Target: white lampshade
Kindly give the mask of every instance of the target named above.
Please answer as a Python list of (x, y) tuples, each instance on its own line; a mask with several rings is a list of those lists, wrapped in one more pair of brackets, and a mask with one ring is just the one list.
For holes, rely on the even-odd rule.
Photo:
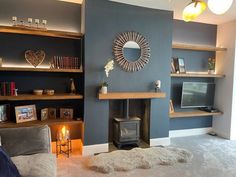
[(215, 14), (219, 14), (217, 15), (223, 14), (230, 8), (233, 2), (233, 0), (208, 0), (208, 6), (211, 11)]

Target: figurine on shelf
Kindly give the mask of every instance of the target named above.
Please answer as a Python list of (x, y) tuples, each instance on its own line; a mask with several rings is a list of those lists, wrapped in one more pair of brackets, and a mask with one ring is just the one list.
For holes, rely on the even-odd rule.
[(72, 77), (70, 80), (70, 92), (71, 94), (75, 94), (76, 92), (76, 90), (74, 80)]
[(18, 89), (14, 89), (14, 96), (18, 96)]
[(155, 92), (161, 92), (161, 82), (162, 81), (159, 80), (155, 81)]

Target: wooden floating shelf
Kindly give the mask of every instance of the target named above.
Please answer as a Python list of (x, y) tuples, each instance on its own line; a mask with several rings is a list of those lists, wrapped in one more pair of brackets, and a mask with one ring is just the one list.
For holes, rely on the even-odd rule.
[(44, 36), (51, 37), (63, 38), (74, 39), (80, 39), (83, 35), (81, 33), (67, 32), (63, 31), (47, 30), (38, 30), (22, 28), (18, 27), (10, 26), (0, 26), (0, 32), (3, 33), (23, 34), (26, 35)]
[(26, 71), (31, 72), (48, 72), (63, 73), (81, 73), (84, 71), (80, 69), (58, 69), (42, 68), (25, 68), (21, 67), (23, 68), (19, 67), (20, 68), (14, 67), (0, 67), (0, 71), (17, 71), (28, 72)]
[(225, 51), (228, 49), (226, 48), (216, 47), (201, 45), (188, 44), (178, 43), (173, 43), (172, 46), (173, 49), (180, 49), (189, 50), (204, 51)]
[(205, 73), (207, 74), (197, 73), (185, 73), (183, 74), (171, 73), (171, 77), (198, 77), (213, 78), (223, 78), (226, 76), (223, 74), (209, 74)]
[(103, 94), (99, 93), (98, 98), (98, 99), (103, 100), (108, 100), (125, 99), (149, 99), (160, 98), (164, 98), (166, 97), (166, 93), (162, 92), (110, 92), (106, 94)]
[(25, 94), (20, 94), (17, 96), (0, 96), (0, 101), (13, 101), (30, 100), (67, 100), (72, 99), (70, 100), (75, 99), (83, 99), (83, 96), (82, 95), (74, 94), (76, 95), (70, 94), (63, 94), (47, 95), (41, 95)]
[(0, 123), (0, 128), (7, 128), (22, 127), (26, 127), (42, 125), (50, 125), (48, 126), (57, 125), (61, 125), (61, 124), (63, 125), (74, 124), (72, 125), (77, 124), (83, 124), (83, 121), (79, 120), (78, 121), (76, 120), (60, 119), (51, 119), (53, 120), (49, 120), (41, 121), (39, 120), (27, 122), (21, 123), (16, 123), (11, 121), (5, 122)]
[(206, 116), (210, 116), (221, 115), (224, 113), (220, 112), (215, 112), (213, 113), (204, 111), (196, 110), (197, 111), (185, 112), (178, 112), (170, 113), (169, 116), (171, 119), (176, 118), (191, 117), (195, 117)]

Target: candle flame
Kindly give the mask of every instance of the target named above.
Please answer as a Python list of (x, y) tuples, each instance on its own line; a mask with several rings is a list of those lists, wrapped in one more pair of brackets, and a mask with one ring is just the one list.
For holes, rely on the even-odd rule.
[(63, 137), (65, 137), (66, 133), (66, 127), (64, 126), (63, 125), (62, 132)]

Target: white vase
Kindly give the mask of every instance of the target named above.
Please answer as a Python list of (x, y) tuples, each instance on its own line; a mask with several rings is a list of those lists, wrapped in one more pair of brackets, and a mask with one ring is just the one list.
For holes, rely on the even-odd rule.
[(107, 94), (107, 90), (108, 90), (107, 86), (102, 86), (100, 92), (103, 94)]

